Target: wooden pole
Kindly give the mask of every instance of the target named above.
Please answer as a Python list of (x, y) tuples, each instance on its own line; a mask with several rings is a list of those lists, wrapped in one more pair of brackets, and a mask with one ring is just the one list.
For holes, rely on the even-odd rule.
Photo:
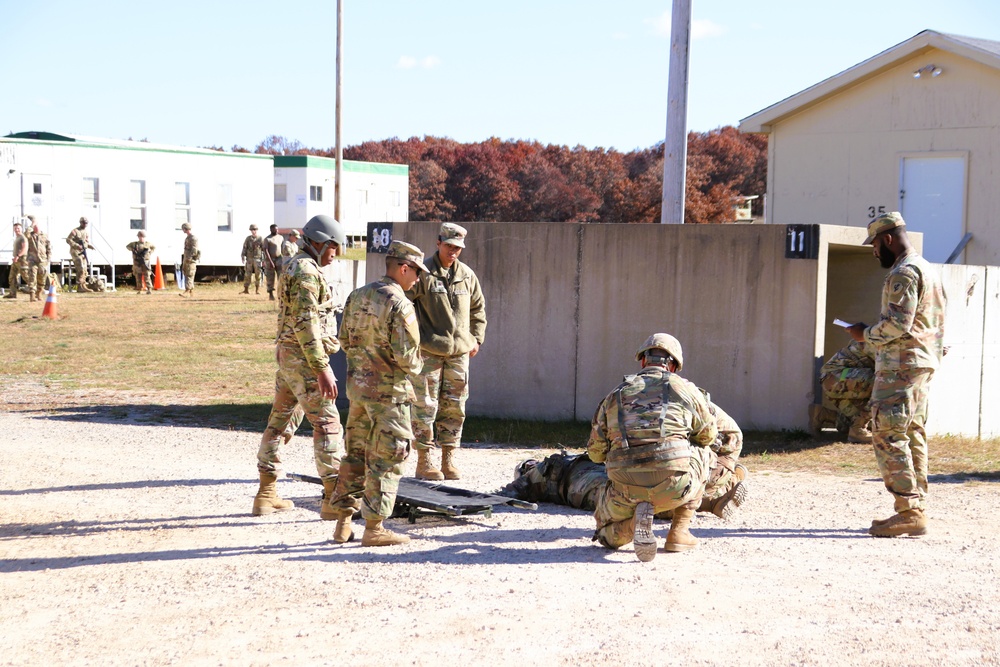
[(671, 31), (671, 49), (669, 65), (667, 122), (664, 150), (664, 171), (661, 209), (661, 224), (682, 224), (684, 220), (687, 138), (687, 101), (691, 15), (691, 0), (673, 0)]

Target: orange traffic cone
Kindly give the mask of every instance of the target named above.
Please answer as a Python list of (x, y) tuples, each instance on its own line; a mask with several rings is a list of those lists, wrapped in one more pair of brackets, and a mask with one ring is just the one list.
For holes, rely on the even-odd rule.
[(47, 297), (43, 310), (42, 317), (53, 319), (58, 319), (57, 310), (56, 288), (54, 284), (50, 286)]
[(161, 264), (159, 257), (157, 257), (155, 271), (155, 275), (153, 285), (153, 289), (158, 290), (164, 289), (164, 281)]

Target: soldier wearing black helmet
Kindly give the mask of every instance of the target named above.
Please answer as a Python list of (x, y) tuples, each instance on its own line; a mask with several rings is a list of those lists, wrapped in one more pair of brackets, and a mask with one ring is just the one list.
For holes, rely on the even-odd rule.
[(279, 286), (280, 291), (276, 353), (278, 365), (273, 405), (257, 456), (260, 486), (251, 509), (255, 516), (294, 508), (293, 502), (278, 497), (276, 485), (281, 463), (279, 452), (286, 430), (298, 404), (313, 428), (314, 459), (325, 490), (320, 518), (331, 520), (339, 517), (328, 506), (334, 491), (343, 450), (341, 421), (336, 407), (337, 387), (328, 357), (340, 349), (337, 333), (334, 296), (320, 267), (328, 265), (344, 246), (346, 238), (340, 222), (328, 216), (320, 215), (308, 220), (302, 231), (304, 239), (302, 250), (284, 265)]

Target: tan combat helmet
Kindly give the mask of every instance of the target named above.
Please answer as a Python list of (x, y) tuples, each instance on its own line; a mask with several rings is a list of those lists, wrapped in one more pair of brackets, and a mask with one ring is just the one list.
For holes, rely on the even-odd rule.
[(655, 333), (648, 337), (636, 353), (636, 360), (641, 361), (644, 355), (648, 350), (655, 349), (661, 349), (668, 353), (676, 362), (678, 372), (683, 368), (683, 355), (681, 345), (677, 339), (671, 335), (664, 333)]

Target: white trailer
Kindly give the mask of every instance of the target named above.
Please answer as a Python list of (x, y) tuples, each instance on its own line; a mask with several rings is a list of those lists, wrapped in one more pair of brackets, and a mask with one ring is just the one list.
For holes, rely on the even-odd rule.
[(265, 236), (274, 219), (272, 156), (160, 145), (144, 142), (89, 138), (40, 132), (24, 132), (0, 137), (0, 219), (4, 228), (0, 236), (0, 264), (10, 264), (12, 252), (11, 224), (31, 214), (51, 240), (54, 265), (70, 258), (66, 237), (82, 216), (89, 219), (88, 228), (95, 250), (89, 252), (91, 263), (108, 270), (130, 268), (133, 260), (124, 246), (135, 239), (138, 231), (143, 229), (165, 268), (180, 261), (184, 239), (181, 224), (189, 221), (199, 241), (202, 266), (241, 267), (240, 252), (250, 224), (256, 224)]

